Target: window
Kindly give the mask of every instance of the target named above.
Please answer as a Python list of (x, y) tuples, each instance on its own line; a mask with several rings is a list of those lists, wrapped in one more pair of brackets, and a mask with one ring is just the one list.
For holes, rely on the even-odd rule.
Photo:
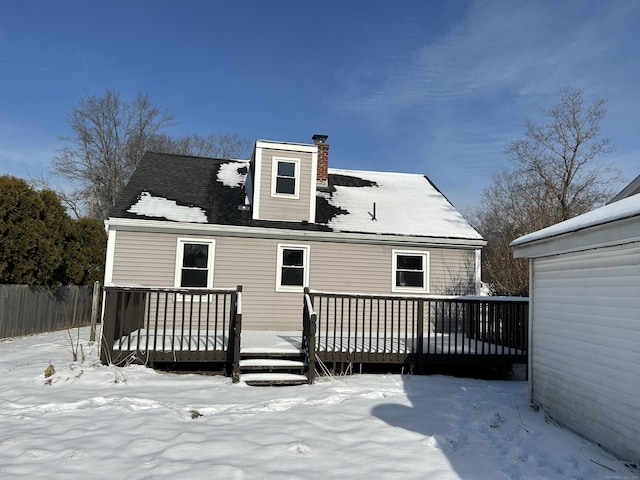
[(293, 291), (297, 292), (302, 291), (303, 287), (308, 285), (308, 266), (309, 246), (278, 245), (278, 265), (276, 291)]
[(412, 291), (425, 293), (429, 291), (428, 275), (429, 271), (429, 256), (428, 252), (411, 252), (393, 251), (393, 291)]
[(300, 159), (290, 159), (274, 158), (272, 168), (273, 168), (272, 181), (272, 196), (290, 196), (298, 198), (299, 188), (299, 175)]
[(213, 281), (213, 266), (214, 244), (214, 240), (186, 239), (178, 239), (178, 246), (175, 284), (180, 287), (189, 288), (211, 288)]

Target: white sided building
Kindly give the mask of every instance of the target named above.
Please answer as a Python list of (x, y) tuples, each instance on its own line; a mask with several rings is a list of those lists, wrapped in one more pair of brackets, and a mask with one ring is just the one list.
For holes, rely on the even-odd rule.
[(530, 400), (541, 406), (555, 420), (624, 458), (637, 463), (640, 459), (640, 195), (633, 195), (567, 221), (516, 239), (511, 245), (515, 257), (530, 259), (530, 317), (529, 352)]

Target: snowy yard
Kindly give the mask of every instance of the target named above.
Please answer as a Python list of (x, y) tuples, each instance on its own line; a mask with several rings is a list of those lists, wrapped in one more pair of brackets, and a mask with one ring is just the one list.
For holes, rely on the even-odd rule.
[[(73, 363), (68, 331), (0, 341), (0, 478), (84, 478), (295, 479), (349, 478), (354, 479), (602, 479), (639, 478), (639, 471), (626, 466), (594, 445), (545, 420), (544, 412), (529, 408), (525, 381), (493, 381), (434, 376), (368, 375), (319, 379), (315, 385), (291, 387), (249, 387), (224, 377), (162, 373), (140, 366), (117, 368), (100, 365), (95, 344), (88, 344), (88, 329), (80, 329), (80, 339), (86, 359)], [(46, 379), (44, 373), (51, 362), (57, 372)]]

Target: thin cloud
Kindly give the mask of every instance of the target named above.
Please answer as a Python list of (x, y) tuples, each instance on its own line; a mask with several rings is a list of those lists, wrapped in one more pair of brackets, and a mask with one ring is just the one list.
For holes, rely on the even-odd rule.
[(616, 45), (615, 27), (630, 12), (626, 9), (639, 10), (626, 2), (618, 9), (591, 3), (586, 5), (564, 2), (506, 2), (484, 1), (474, 3), (463, 19), (451, 28), (448, 34), (435, 43), (428, 44), (398, 60), (376, 67), (367, 65), (348, 81), (339, 100), (340, 108), (370, 118), (388, 118), (414, 109), (439, 108), (444, 104), (453, 106), (504, 90), (524, 95), (557, 93), (558, 88), (586, 75), (595, 76), (602, 67), (602, 62)]

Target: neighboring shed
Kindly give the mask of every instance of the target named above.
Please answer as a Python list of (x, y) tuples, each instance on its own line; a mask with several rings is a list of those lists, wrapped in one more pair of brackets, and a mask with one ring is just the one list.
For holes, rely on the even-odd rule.
[(594, 441), (618, 455), (636, 462), (640, 461), (640, 195), (634, 195), (559, 224), (519, 238), (511, 244), (515, 257), (530, 259), (530, 323), (529, 348), (530, 398), (533, 403), (538, 404), (556, 421)]

